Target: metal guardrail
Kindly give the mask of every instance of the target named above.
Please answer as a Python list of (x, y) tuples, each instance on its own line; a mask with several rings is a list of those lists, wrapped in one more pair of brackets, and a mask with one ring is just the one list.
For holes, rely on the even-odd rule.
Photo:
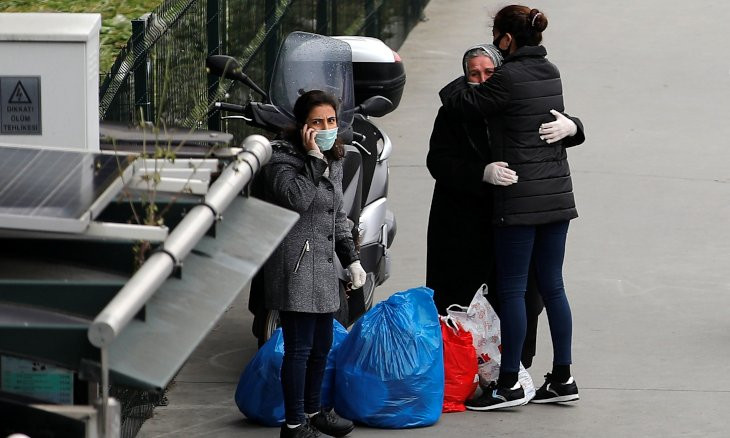
[(103, 349), (108, 347), (129, 322), (142, 308), (149, 299), (205, 234), (225, 209), (241, 192), (261, 166), (269, 161), (271, 154), (271, 147), (268, 140), (262, 136), (254, 135), (246, 138), (243, 147), (244, 151), (239, 154), (237, 160), (226, 168), (210, 188), (202, 203), (191, 210), (173, 230), (163, 244), (161, 249), (154, 253), (136, 272), (125, 285), (96, 317), (89, 328), (88, 337), (93, 346)]
[(268, 139), (259, 135), (253, 135), (246, 138), (243, 144), (243, 150), (234, 162), (228, 165), (210, 188), (202, 203), (190, 210), (183, 220), (175, 227), (158, 251), (148, 258), (123, 287), (95, 318), (88, 330), (88, 338), (92, 345), (99, 348), (101, 352), (101, 426), (104, 436), (119, 436), (119, 411), (114, 416), (108, 412), (109, 406), (116, 406), (117, 412), (119, 406), (116, 402), (110, 401), (109, 368), (109, 347), (129, 323), (198, 243), (231, 202), (240, 194), (256, 173), (271, 158), (271, 147)]

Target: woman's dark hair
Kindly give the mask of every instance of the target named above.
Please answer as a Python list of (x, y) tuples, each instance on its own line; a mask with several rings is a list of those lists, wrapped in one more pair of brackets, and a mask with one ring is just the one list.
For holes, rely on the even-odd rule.
[(510, 5), (501, 9), (494, 18), (493, 27), (501, 34), (510, 33), (513, 37), (518, 48), (524, 46), (535, 46), (540, 44), (542, 40), (542, 32), (547, 28), (548, 22), (546, 15), (537, 9), (532, 9), (526, 6), (518, 5)]
[[(328, 105), (332, 107), (337, 115), (338, 111), (338, 100), (334, 95), (320, 90), (311, 90), (301, 95), (297, 100), (293, 108), (293, 113), (296, 122), (295, 126), (286, 129), (283, 134), (283, 138), (302, 149), (301, 129), (306, 123), (310, 111), (317, 106)], [(344, 157), (344, 147), (338, 136), (333, 147), (329, 150), (323, 153), (328, 159), (338, 160)]]

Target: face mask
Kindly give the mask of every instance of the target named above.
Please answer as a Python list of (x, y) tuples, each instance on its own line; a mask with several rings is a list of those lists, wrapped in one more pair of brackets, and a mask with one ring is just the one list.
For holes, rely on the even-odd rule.
[(507, 49), (500, 49), (499, 44), (502, 39), (505, 35), (506, 34), (500, 34), (498, 37), (493, 40), (493, 44), (499, 51), (502, 55), (504, 59), (505, 58), (510, 55), (509, 54), (509, 48)]
[(478, 82), (467, 82), (468, 85), (472, 87), (476, 87), (477, 86), (481, 84)]
[(320, 130), (316, 132), (315, 137), (315, 141), (321, 151), (324, 152), (332, 148), (337, 137), (338, 132), (338, 128), (334, 128), (327, 130)]

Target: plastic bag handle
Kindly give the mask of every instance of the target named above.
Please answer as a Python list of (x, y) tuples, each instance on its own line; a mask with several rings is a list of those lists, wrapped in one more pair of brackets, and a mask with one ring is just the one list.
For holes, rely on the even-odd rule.
[(447, 307), (447, 310), (454, 310), (464, 312), (468, 311), (468, 307), (457, 304), (452, 304)]
[(451, 329), (454, 333), (458, 335), (458, 332), (463, 329), (460, 325), (454, 318), (449, 315), (445, 316), (440, 316), (441, 319), (447, 327)]

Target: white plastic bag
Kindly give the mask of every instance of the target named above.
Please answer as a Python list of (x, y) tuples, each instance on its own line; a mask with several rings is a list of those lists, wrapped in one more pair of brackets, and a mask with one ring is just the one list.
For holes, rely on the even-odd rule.
[[(471, 333), (477, 355), (479, 375), (481, 382), (497, 381), (501, 360), (501, 344), (499, 319), (496, 313), (485, 297), (486, 285), (482, 285), (477, 291), (468, 307), (453, 304), (447, 308), (447, 314), (462, 325), (462, 327)], [(521, 363), (518, 378), (524, 390), (527, 401), (535, 396), (535, 388), (532, 378)]]

